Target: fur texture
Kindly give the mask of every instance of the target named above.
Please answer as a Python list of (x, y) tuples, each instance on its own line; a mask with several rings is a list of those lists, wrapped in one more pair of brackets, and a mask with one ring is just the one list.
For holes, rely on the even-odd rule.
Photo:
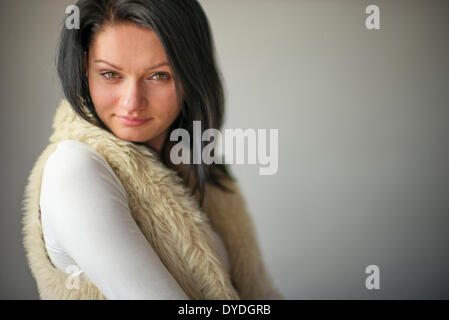
[[(57, 110), (53, 125), (54, 131), (50, 138), (50, 143), (37, 160), (31, 172), (25, 191), (23, 206), (23, 242), (30, 268), (37, 285), (41, 299), (107, 299), (89, 278), (80, 282), (80, 289), (66, 289), (67, 274), (54, 267), (48, 257), (43, 237), (39, 214), (39, 200), (43, 169), (48, 158), (54, 151), (59, 142), (67, 139), (78, 140), (92, 147), (106, 159), (126, 190), (132, 215), (141, 230), (164, 264), (182, 288), (191, 299), (264, 299), (283, 298), (273, 286), (270, 278), (264, 266), (254, 227), (237, 184), (227, 179), (226, 185), (236, 191), (232, 194), (224, 192), (214, 186), (207, 184), (203, 211), (200, 209), (197, 201), (179, 175), (185, 168), (179, 165), (179, 171), (172, 170), (163, 165), (152, 151), (144, 146), (125, 141), (104, 130), (94, 126), (78, 116), (71, 108), (67, 101), (63, 100)], [(227, 250), (231, 267), (229, 276), (218, 258), (211, 232), (211, 225), (222, 238)]]

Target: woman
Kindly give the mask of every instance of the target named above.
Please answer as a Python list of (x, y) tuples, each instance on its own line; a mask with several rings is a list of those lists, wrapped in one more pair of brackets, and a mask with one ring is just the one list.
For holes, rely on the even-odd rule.
[(80, 12), (80, 29), (62, 29), (57, 66), (65, 96), (55, 115), (50, 143), (38, 159), (31, 173), (25, 194), (23, 232), (28, 261), (42, 299), (274, 299), (282, 297), (273, 286), (264, 266), (253, 225), (236, 183), (224, 165), (214, 164), (174, 165), (170, 158), (171, 147), (170, 134), (174, 129), (183, 128), (194, 138), (192, 131), (194, 120), (200, 120), (202, 131), (212, 128), (219, 129), (222, 123), (224, 101), (222, 88), (214, 57), (211, 34), (204, 11), (195, 0), (133, 0), (81, 0), (76, 3)]

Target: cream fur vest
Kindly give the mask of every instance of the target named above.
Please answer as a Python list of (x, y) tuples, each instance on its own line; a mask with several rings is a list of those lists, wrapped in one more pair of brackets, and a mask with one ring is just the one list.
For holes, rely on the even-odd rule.
[[(79, 282), (79, 289), (66, 289), (66, 282), (68, 274), (54, 267), (47, 255), (40, 222), (39, 203), (42, 174), (47, 159), (54, 151), (59, 142), (66, 139), (78, 140), (92, 147), (105, 158), (123, 185), (129, 197), (129, 206), (133, 217), (146, 238), (155, 250), (164, 264), (188, 296), (192, 299), (256, 299), (283, 298), (274, 287), (264, 266), (254, 227), (236, 182), (226, 181), (226, 185), (234, 190), (234, 193), (226, 193), (211, 185), (207, 185), (203, 209), (200, 209), (198, 203), (175, 170), (170, 169), (162, 164), (154, 153), (146, 147), (122, 140), (114, 135), (87, 122), (74, 112), (67, 101), (63, 100), (57, 110), (53, 125), (54, 131), (50, 138), (50, 143), (39, 157), (32, 170), (26, 187), (23, 208), (23, 242), (31, 272), (36, 281), (41, 299), (107, 299), (89, 278)], [(218, 258), (211, 233), (211, 227), (223, 238), (228, 255), (231, 268), (229, 276)]]

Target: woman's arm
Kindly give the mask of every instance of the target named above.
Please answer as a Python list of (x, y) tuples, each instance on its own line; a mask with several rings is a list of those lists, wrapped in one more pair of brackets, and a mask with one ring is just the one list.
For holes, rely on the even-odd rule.
[(53, 242), (70, 256), (108, 299), (189, 299), (177, 282), (162, 263), (159, 257), (141, 232), (131, 215), (125, 190), (103, 157), (90, 147), (78, 141), (67, 140), (60, 143), (56, 151), (49, 157), (44, 171), (41, 192), (41, 204), (42, 216), (46, 223), (47, 231), (53, 235)]

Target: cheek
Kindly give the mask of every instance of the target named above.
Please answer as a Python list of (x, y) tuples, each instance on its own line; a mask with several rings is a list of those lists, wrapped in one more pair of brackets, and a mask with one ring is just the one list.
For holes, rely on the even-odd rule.
[(162, 119), (174, 120), (179, 112), (179, 104), (177, 100), (176, 93), (174, 85), (169, 87), (162, 90), (157, 90), (153, 91), (149, 97), (150, 103), (153, 107), (153, 111), (154, 115)]
[(108, 113), (112, 112), (112, 107), (117, 98), (118, 94), (113, 90), (109, 87), (99, 81), (95, 79), (89, 79), (89, 91), (97, 113), (100, 116), (101, 120), (105, 121), (107, 117)]

